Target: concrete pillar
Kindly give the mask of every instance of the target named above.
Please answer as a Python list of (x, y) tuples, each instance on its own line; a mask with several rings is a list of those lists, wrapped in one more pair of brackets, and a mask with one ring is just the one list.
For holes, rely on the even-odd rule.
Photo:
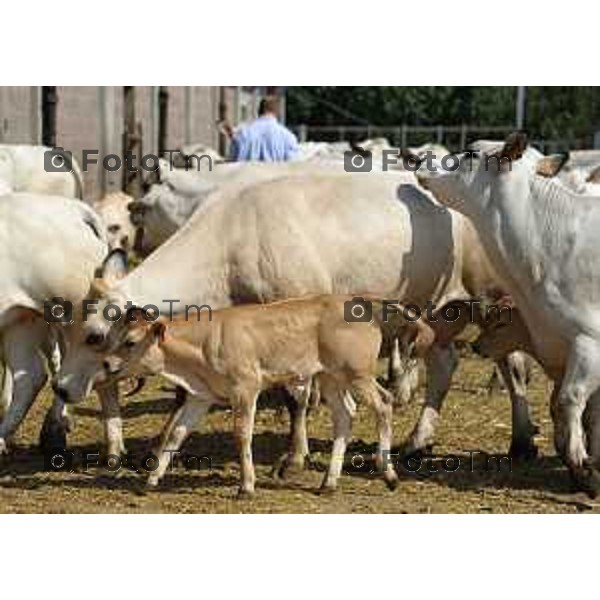
[(193, 112), (193, 92), (194, 88), (191, 86), (186, 86), (185, 89), (185, 143), (190, 145), (193, 141), (193, 131), (194, 117)]
[(98, 86), (98, 117), (100, 125), (100, 131), (98, 164), (96, 167), (99, 171), (97, 176), (98, 186), (101, 195), (119, 190), (122, 171), (108, 171), (102, 167), (102, 159), (108, 154), (116, 154), (122, 159), (122, 165), (121, 169), (125, 168), (125, 158), (122, 154), (120, 147), (120, 138), (119, 131), (117, 127), (117, 113), (116, 90), (122, 88), (116, 88), (113, 86)]
[(30, 143), (34, 145), (41, 145), (42, 125), (41, 87), (37, 86), (30, 86), (30, 121), (31, 125), (30, 136)]

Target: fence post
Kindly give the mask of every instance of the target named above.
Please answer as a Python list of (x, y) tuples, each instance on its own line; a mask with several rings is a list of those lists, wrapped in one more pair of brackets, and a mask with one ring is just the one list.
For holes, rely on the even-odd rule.
[(442, 125), (438, 125), (440, 126), (437, 126), (436, 135), (436, 139), (437, 143), (441, 145), (443, 143), (444, 135), (444, 128)]
[(338, 141), (342, 142), (345, 138), (345, 127), (341, 126), (338, 129)]
[(168, 116), (169, 94), (168, 87), (164, 86), (160, 86), (158, 89), (158, 114), (157, 143), (159, 156), (164, 155), (167, 149), (168, 131)]
[(303, 143), (307, 141), (307, 127), (305, 124), (301, 124), (298, 128), (298, 132), (299, 140), (302, 144)]
[(400, 146), (402, 149), (406, 149), (407, 145), (407, 136), (406, 125), (404, 124), (403, 123), (400, 129), (401, 131), (401, 146)]

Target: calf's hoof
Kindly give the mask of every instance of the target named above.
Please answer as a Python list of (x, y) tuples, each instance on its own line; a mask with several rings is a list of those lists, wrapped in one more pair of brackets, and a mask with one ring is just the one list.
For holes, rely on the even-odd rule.
[(513, 439), (509, 451), (509, 456), (517, 460), (527, 461), (536, 459), (538, 455), (538, 449), (534, 442), (530, 439), (524, 440)]
[(152, 475), (147, 479), (146, 483), (146, 487), (149, 489), (156, 488), (158, 485), (159, 481), (158, 477)]

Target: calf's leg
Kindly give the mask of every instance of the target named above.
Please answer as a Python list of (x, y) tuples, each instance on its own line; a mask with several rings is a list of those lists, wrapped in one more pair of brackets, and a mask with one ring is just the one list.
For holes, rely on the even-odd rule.
[(522, 353), (515, 352), (498, 361), (497, 365), (510, 396), (512, 411), (512, 439), (509, 454), (514, 457), (528, 459), (537, 457), (537, 448), (533, 440), (534, 435), (538, 433), (538, 429), (531, 421), (526, 393), (527, 385), (526, 367)]
[(198, 422), (214, 403), (212, 399), (206, 397), (188, 396), (184, 404), (175, 410), (166, 427), (163, 433), (160, 447), (157, 452), (158, 462), (158, 467), (149, 477), (147, 483), (150, 486), (156, 486), (166, 471), (173, 457), (173, 453), (178, 451), (185, 440)]
[(412, 398), (418, 386), (418, 364), (416, 360), (403, 357), (400, 348), (400, 340), (396, 337), (391, 342), (390, 356), (388, 363), (388, 371), (387, 386), (394, 396), (396, 404), (400, 405), (407, 404)]
[(332, 382), (322, 379), (322, 394), (331, 411), (333, 427), (333, 446), (329, 466), (321, 487), (321, 491), (334, 491), (337, 487), (337, 482), (342, 470), (346, 449), (351, 436), (352, 428), (352, 421), (355, 411), (355, 405), (351, 396)]
[(290, 436), (290, 445), (289, 452), (280, 457), (275, 464), (272, 473), (272, 477), (285, 476), (291, 470), (295, 471), (302, 470), (309, 455), (308, 439), (307, 434), (307, 422), (308, 408), (312, 392), (313, 382), (309, 381), (306, 385), (302, 386), (286, 388), (285, 392), (290, 401), (286, 404), (290, 415), (290, 423), (291, 427)]
[(398, 477), (391, 459), (393, 402), (391, 394), (384, 401), (381, 396), (375, 381), (371, 379), (364, 379), (352, 383), (350, 391), (356, 400), (366, 402), (374, 411), (376, 416), (379, 439), (377, 458), (377, 466), (380, 472), (382, 472), (387, 485), (391, 489), (396, 489), (398, 482)]
[(254, 493), (255, 485), (255, 473), (253, 464), (252, 449), (252, 441), (257, 397), (260, 390), (253, 390), (239, 389), (234, 392), (230, 398), (233, 411), (234, 429), (234, 434), (239, 455), (241, 478), (240, 486), (238, 491), (239, 495), (248, 495)]
[(125, 453), (125, 447), (123, 437), (122, 419), (119, 402), (119, 394), (118, 383), (114, 382), (109, 384), (95, 386), (101, 404), (107, 454), (119, 456)]

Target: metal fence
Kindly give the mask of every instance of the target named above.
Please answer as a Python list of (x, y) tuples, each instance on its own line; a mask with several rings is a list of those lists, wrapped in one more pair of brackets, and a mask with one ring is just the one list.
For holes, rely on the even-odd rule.
[[(413, 147), (432, 142), (444, 145), (452, 152), (456, 152), (466, 149), (471, 142), (480, 139), (503, 139), (515, 129), (514, 125), (498, 126), (474, 126), (465, 124), (456, 126), (416, 126), (408, 125), (390, 126), (344, 125), (310, 126), (304, 125), (292, 126), (300, 141), (317, 141), (330, 142), (353, 141), (383, 137), (387, 139), (391, 145), (402, 148)], [(594, 136), (593, 132), (584, 138), (532, 139), (532, 144), (539, 148), (543, 153), (551, 153), (576, 149), (594, 148)]]

